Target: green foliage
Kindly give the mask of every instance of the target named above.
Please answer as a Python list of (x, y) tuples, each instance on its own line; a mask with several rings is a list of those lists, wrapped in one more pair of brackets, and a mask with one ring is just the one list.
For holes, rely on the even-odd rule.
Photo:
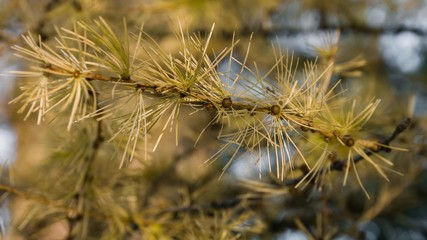
[[(16, 77), (25, 78), (19, 95), (10, 102), (19, 106), (18, 112), (25, 114), (25, 120), (37, 115), (37, 124), (42, 125), (46, 122), (60, 132), (52, 152), (39, 167), (38, 173), (29, 181), (37, 184), (5, 184), (1, 189), (26, 201), (22, 206), (24, 214), (17, 214), (11, 226), (20, 234), (29, 239), (48, 238), (50, 232), (59, 231), (62, 239), (245, 239), (254, 236), (269, 237), (285, 225), (303, 232), (308, 236), (329, 239), (341, 233), (351, 234), (352, 229), (341, 226), (339, 213), (328, 213), (327, 204), (345, 208), (342, 196), (350, 197), (354, 194), (360, 202), (366, 203), (370, 197), (389, 204), (391, 200), (386, 197), (381, 198), (369, 182), (392, 182), (403, 174), (400, 168), (394, 168), (396, 156), (401, 156), (408, 150), (403, 146), (389, 145), (412, 123), (408, 117), (400, 123), (379, 123), (376, 111), (382, 107), (378, 98), (359, 93), (350, 84), (339, 81), (337, 76), (355, 78), (362, 77), (366, 60), (361, 56), (349, 57), (349, 61), (336, 63), (340, 31), (331, 32), (320, 45), (312, 46), (319, 58), (313, 61), (301, 61), (280, 47), (279, 41), (273, 41), (267, 53), (270, 62), (257, 61), (258, 52), (253, 46), (257, 34), (241, 41), (233, 32), (227, 46), (215, 44), (216, 26), (222, 31), (231, 30), (221, 21), (208, 27), (201, 21), (202, 31), (189, 32), (199, 16), (195, 15), (185, 27), (181, 26), (175, 35), (175, 50), (170, 50), (142, 26), (129, 31), (126, 19), (117, 29), (101, 17), (94, 21), (77, 21), (71, 28), (57, 28), (53, 44), (29, 33), (23, 35), (24, 44), (14, 45), (15, 56), (28, 62), (27, 69), (10, 72)], [(228, 1), (170, 1), (151, 11), (183, 6), (188, 11), (227, 5)], [(257, 169), (259, 178), (238, 179), (230, 168), (242, 165)], [(372, 219), (378, 214), (373, 207), (362, 215), (361, 219)], [(246, 15), (236, 15), (236, 9), (230, 7), (235, 22), (243, 24)], [(283, 207), (293, 210), (278, 220), (277, 214)], [(409, 184), (409, 180), (391, 194), (393, 198)], [(277, 5), (276, 1), (268, 1), (263, 11)], [(247, 4), (249, 16), (256, 15), (256, 10)], [(236, 23), (235, 31), (247, 28)]]

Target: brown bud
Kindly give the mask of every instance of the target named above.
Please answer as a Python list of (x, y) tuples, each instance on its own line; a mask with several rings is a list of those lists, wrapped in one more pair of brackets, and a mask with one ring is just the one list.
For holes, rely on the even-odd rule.
[(273, 105), (272, 107), (271, 105), (270, 112), (272, 115), (279, 115), (281, 112), (281, 107), (278, 105)]
[(222, 104), (223, 108), (227, 109), (231, 107), (232, 107), (233, 103), (230, 97), (226, 97), (228, 98), (225, 98), (222, 100)]
[(344, 135), (342, 138), (342, 140), (346, 146), (351, 147), (355, 144), (355, 140), (349, 135)]
[(78, 78), (79, 77), (81, 73), (77, 70), (73, 73), (73, 77), (76, 78)]

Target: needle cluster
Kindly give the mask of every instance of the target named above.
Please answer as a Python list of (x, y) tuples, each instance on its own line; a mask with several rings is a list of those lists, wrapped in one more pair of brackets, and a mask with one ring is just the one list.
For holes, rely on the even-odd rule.
[[(365, 102), (354, 99), (342, 85), (333, 79), (334, 74), (342, 70), (351, 75), (352, 68), (360, 67), (363, 62), (350, 63), (340, 66), (334, 63), (333, 57), (337, 49), (337, 38), (331, 37), (331, 41), (319, 50), (327, 55), (327, 66), (313, 62), (305, 62), (301, 72), (296, 59), (276, 45), (272, 44), (275, 62), (272, 66), (264, 68), (247, 62), (250, 51), (250, 45), (244, 58), (237, 57), (234, 50), (239, 41), (233, 38), (229, 46), (215, 53), (210, 45), (215, 26), (205, 35), (191, 34), (182, 29), (176, 34), (180, 44), (179, 51), (172, 53), (165, 51), (142, 27), (134, 34), (129, 33), (124, 22), (123, 34), (116, 34), (102, 17), (93, 24), (78, 21), (72, 29), (57, 28), (56, 46), (51, 47), (29, 34), (22, 36), (27, 46), (13, 46), (17, 56), (31, 63), (31, 69), (13, 72), (15, 76), (31, 78), (22, 86), (22, 93), (10, 103), (21, 103), (20, 112), (26, 112), (26, 118), (36, 113), (38, 125), (50, 115), (68, 114), (67, 130), (72, 132), (74, 127), (90, 119), (101, 121), (112, 131), (107, 141), (115, 144), (120, 155), (118, 167), (123, 168), (129, 165), (137, 156), (147, 160), (150, 148), (155, 152), (166, 132), (174, 132), (177, 146), (179, 142), (179, 125), (183, 107), (189, 107), (195, 111), (213, 112), (214, 116), (203, 132), (213, 124), (221, 125), (218, 137), (225, 144), (205, 163), (212, 163), (227, 155), (224, 173), (243, 151), (251, 153), (261, 170), (265, 167), (283, 182), (298, 169), (305, 169), (295, 187), (304, 187), (314, 182), (319, 190), (325, 185), (329, 170), (336, 160), (345, 158), (343, 185), (352, 171), (363, 190), (363, 182), (357, 169), (355, 159), (361, 158), (387, 180), (387, 170), (394, 164), (380, 153), (380, 149), (403, 150), (374, 139), (363, 128), (380, 104), (380, 100), (374, 98)], [(160, 124), (159, 136), (150, 136), (150, 129)]]

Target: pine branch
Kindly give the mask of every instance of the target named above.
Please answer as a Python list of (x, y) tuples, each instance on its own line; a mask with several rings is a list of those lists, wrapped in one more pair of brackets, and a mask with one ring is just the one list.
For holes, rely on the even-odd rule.
[[(302, 79), (297, 79), (293, 58), (286, 54), (278, 47), (273, 45), (275, 62), (263, 75), (255, 62), (252, 68), (246, 63), (249, 52), (249, 46), (243, 61), (239, 61), (233, 54), (233, 50), (238, 41), (233, 40), (231, 45), (213, 57), (207, 54), (214, 26), (204, 39), (197, 35), (190, 36), (182, 31), (177, 35), (182, 47), (177, 56), (167, 53), (146, 33), (141, 30), (136, 36), (136, 46), (132, 56), (126, 25), (123, 40), (113, 31), (105, 20), (101, 18), (95, 22), (96, 28), (84, 22), (77, 23), (73, 30), (59, 29), (56, 50), (43, 43), (39, 43), (31, 36), (23, 36), (29, 48), (15, 46), (18, 56), (37, 64), (29, 71), (15, 71), (16, 76), (38, 76), (40, 81), (35, 88), (28, 88), (12, 102), (24, 102), (20, 111), (28, 110), (27, 117), (33, 112), (39, 112), (39, 124), (46, 113), (65, 103), (61, 111), (70, 105), (71, 109), (67, 130), (71, 130), (72, 125), (89, 118), (96, 118), (103, 121), (116, 121), (118, 128), (109, 141), (126, 135), (125, 152), (121, 160), (120, 167), (126, 166), (132, 159), (138, 142), (142, 136), (146, 141), (149, 130), (162, 119), (166, 121), (153, 149), (157, 148), (165, 130), (177, 127), (180, 108), (187, 105), (194, 109), (215, 112), (215, 117), (209, 124), (221, 123), (222, 127), (217, 137), (225, 142), (224, 146), (205, 163), (210, 163), (218, 159), (224, 152), (233, 151), (224, 169), (228, 168), (241, 148), (251, 153), (259, 151), (258, 160), (267, 155), (269, 172), (275, 171), (278, 178), (285, 180), (286, 171), (293, 168), (293, 159), (300, 158), (308, 170), (297, 185), (304, 181), (316, 181), (330, 170), (345, 170), (344, 184), (351, 166), (364, 159), (381, 175), (387, 179), (382, 166), (371, 159), (372, 154), (391, 166), (391, 161), (376, 154), (388, 150), (388, 144), (400, 133), (398, 129), (387, 141), (381, 142), (361, 138), (361, 128), (373, 115), (380, 102), (375, 98), (362, 107), (356, 100), (349, 101), (337, 90), (339, 83), (330, 86), (335, 67), (334, 59), (338, 34), (331, 38), (331, 42), (326, 47), (328, 67), (319, 70), (315, 63), (305, 62)], [(304, 135), (320, 135), (324, 139), (316, 146), (320, 159), (316, 161), (307, 158), (302, 147), (314, 143)], [(328, 166), (328, 157), (335, 149), (344, 149), (348, 154), (347, 160), (335, 161)], [(95, 81), (113, 89), (101, 107), (98, 102), (99, 90)], [(125, 104), (136, 103), (130, 112), (122, 114), (121, 98)], [(137, 54), (141, 49), (149, 59), (138, 59)], [(227, 64), (227, 70), (219, 71), (220, 62)], [(92, 114), (87, 107), (91, 101), (93, 106)], [(237, 65), (239, 69), (232, 73), (232, 65)], [(94, 145), (92, 153), (96, 155), (98, 148)], [(147, 105), (147, 99), (157, 99)], [(104, 140), (96, 139), (94, 144), (98, 144)], [(57, 101), (50, 107), (51, 98)], [(362, 188), (361, 182), (355, 169), (356, 176)], [(176, 130), (176, 143), (178, 143), (178, 130)], [(123, 86), (122, 92), (116, 89)], [(228, 129), (223, 127), (228, 122)]]
[[(397, 125), (393, 133), (385, 140), (380, 145), (387, 146), (409, 127), (411, 123), (411, 118), (406, 118)], [(347, 166), (347, 159), (337, 160), (333, 161), (331, 165), (327, 168), (319, 170), (317, 174), (320, 175), (323, 173), (330, 171), (343, 171)], [(370, 156), (375, 153), (385, 152), (389, 152), (393, 149), (389, 148), (380, 146), (380, 147), (374, 150), (372, 149), (368, 149), (364, 150), (366, 155)], [(283, 182), (287, 186), (292, 187), (300, 183), (304, 176), (299, 177), (291, 179), (287, 179)], [(363, 156), (359, 155), (353, 158), (354, 163), (358, 163), (366, 158)]]

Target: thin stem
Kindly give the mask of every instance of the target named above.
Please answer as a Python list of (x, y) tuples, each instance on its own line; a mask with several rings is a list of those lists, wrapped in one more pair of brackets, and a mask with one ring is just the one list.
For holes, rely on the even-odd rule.
[[(102, 134), (102, 124), (103, 124), (102, 120), (97, 121), (95, 138), (93, 139), (91, 149), (92, 149), (91, 153), (84, 158), (84, 161), (86, 165), (83, 175), (83, 181), (81, 181), (81, 186), (78, 187), (79, 191), (75, 196), (74, 200), (77, 204), (75, 205), (79, 206), (80, 201), (83, 207), (81, 209), (77, 208), (75, 215), (67, 217), (70, 225), (69, 229), (69, 233), (67, 239), (72, 239), (74, 238), (73, 234), (74, 228), (75, 230), (79, 223), (82, 224), (83, 218), (86, 215), (90, 213), (89, 205), (92, 204), (85, 199), (86, 192), (90, 183), (93, 181), (93, 167), (98, 155), (100, 150), (100, 146), (104, 143), (105, 140)], [(99, 109), (99, 105), (95, 106)]]

